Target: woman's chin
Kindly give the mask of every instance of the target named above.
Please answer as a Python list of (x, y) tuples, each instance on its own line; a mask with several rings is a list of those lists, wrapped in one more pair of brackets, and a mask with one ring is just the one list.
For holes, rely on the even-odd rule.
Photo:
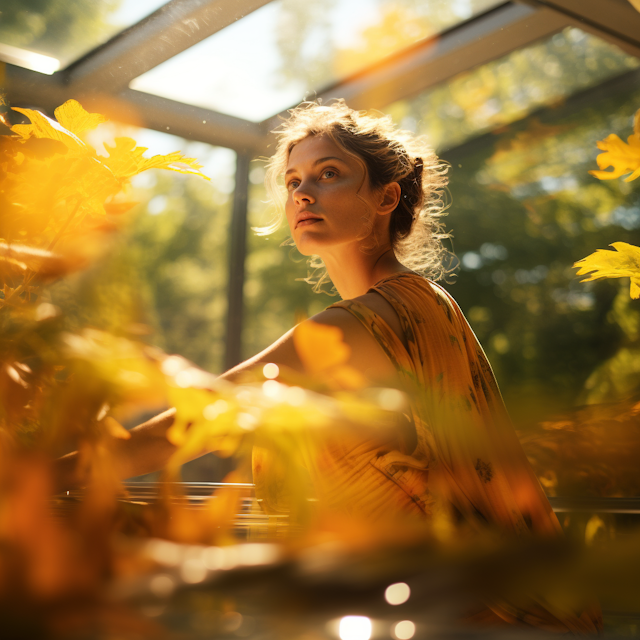
[(314, 255), (317, 255), (318, 252), (309, 246), (309, 243), (300, 243), (296, 242), (296, 247), (299, 253), (304, 256), (307, 257)]
[(317, 255), (322, 252), (323, 247), (326, 247), (326, 243), (319, 242), (317, 238), (313, 238), (309, 237), (311, 234), (302, 233), (298, 238), (294, 238), (295, 243), (298, 250), (302, 255), (307, 256)]

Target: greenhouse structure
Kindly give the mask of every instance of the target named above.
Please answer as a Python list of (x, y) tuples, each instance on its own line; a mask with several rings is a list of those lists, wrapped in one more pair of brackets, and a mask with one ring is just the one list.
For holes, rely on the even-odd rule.
[[(523, 449), (569, 541), (580, 539), (588, 550), (605, 544), (626, 591), (599, 592), (606, 629), (613, 635), (637, 637), (640, 619), (637, 551), (625, 566), (640, 518), (640, 289), (640, 30), (640, 0), (0, 0), (0, 208), (0, 314), (16, 305), (43, 302), (23, 323), (64, 315), (65, 366), (85, 356), (69, 355), (81, 342), (68, 337), (81, 327), (110, 336), (101, 354), (105, 379), (116, 370), (106, 354), (129, 340), (147, 350), (127, 379), (145, 401), (158, 398), (140, 382), (151, 362), (174, 380), (221, 374), (267, 348), (300, 321), (315, 315), (339, 299), (330, 282), (315, 292), (309, 284), (317, 266), (297, 251), (286, 223), (265, 233), (277, 212), (263, 181), (280, 125), (300, 103), (344, 100), (350, 108), (388, 119), (426, 141), (447, 166), (446, 215), (441, 218), (448, 263), (440, 285), (454, 297), (486, 353)], [(117, 138), (133, 138), (149, 158), (179, 151), (200, 164), (178, 166), (182, 173), (155, 168), (124, 179), (128, 224), (104, 231), (90, 263), (54, 283), (66, 267), (51, 267), (46, 297), (31, 289), (40, 250), (50, 250), (65, 232), (64, 224), (50, 244), (37, 235), (35, 254), (12, 252), (12, 243), (28, 245), (29, 230), (10, 238), (18, 209), (7, 186), (23, 160), (11, 145), (35, 110), (53, 122), (56, 109), (71, 99), (107, 120), (82, 136), (102, 163)], [(218, 605), (215, 619), (189, 609), (195, 637), (394, 639), (437, 636), (413, 609), (387, 633), (374, 620), (373, 592), (339, 574), (340, 555), (327, 543), (332, 563), (326, 583), (304, 583), (299, 594), (285, 562), (272, 565), (275, 609), (294, 620), (297, 609), (278, 609), (286, 597), (312, 620), (262, 634), (260, 607), (239, 577), (228, 580), (237, 604)], [(179, 586), (203, 584), (221, 567), (254, 571), (255, 566), (228, 551), (229, 539), (216, 532), (207, 562), (189, 565), (189, 552), (143, 584), (127, 582), (127, 601), (152, 609), (145, 597), (169, 598)], [(29, 358), (20, 359), (19, 332), (0, 315), (0, 380), (0, 437), (17, 409), (3, 407), (4, 398), (22, 398), (33, 374)], [(234, 475), (231, 436), (220, 447), (228, 458), (205, 457), (185, 465), (182, 473), (192, 505), (212, 493), (210, 483), (226, 482), (247, 489), (249, 480)], [(205, 531), (204, 519), (160, 540), (158, 520), (127, 515), (125, 533), (152, 530), (157, 538), (144, 552), (154, 563), (162, 544), (206, 544), (192, 531)], [(615, 244), (627, 261), (589, 282), (576, 275), (575, 263)], [(219, 401), (188, 399), (212, 423), (233, 404), (222, 389)], [(116, 419), (106, 428), (111, 401), (97, 404), (92, 419), (115, 438), (127, 439)], [(590, 556), (585, 565), (558, 564), (568, 576), (611, 576)], [(139, 476), (130, 504), (143, 504), (153, 492), (158, 475)], [(127, 429), (152, 416), (127, 410), (116, 416)], [(239, 500), (245, 536), (259, 509)], [(59, 454), (83, 429), (76, 425), (48, 451)], [(35, 331), (25, 344), (40, 355), (49, 334)], [(410, 561), (399, 554), (397, 583), (407, 587)], [(35, 442), (41, 423), (25, 417), (25, 442)], [(0, 542), (3, 546), (5, 484), (0, 468)], [(489, 555), (467, 558), (477, 573), (488, 570)], [(3, 590), (3, 555), (0, 559), (0, 612), (12, 610)], [(185, 418), (172, 443), (186, 443), (192, 422)], [(54, 362), (46, 378), (64, 386), (68, 380)], [(90, 388), (64, 397), (65, 408), (94, 392)], [(415, 591), (436, 598), (438, 588), (417, 580)], [(478, 456), (476, 472), (487, 483), (493, 472)], [(299, 571), (321, 572), (321, 552)], [(424, 551), (419, 560), (437, 575), (439, 564)], [(238, 422), (248, 432), (255, 428), (250, 410)], [(258, 543), (280, 531), (270, 520)], [(341, 600), (354, 603), (353, 616), (342, 617)], [(19, 409), (48, 406), (39, 396)], [(348, 565), (364, 581), (365, 563)], [(382, 572), (383, 559), (373, 555), (372, 566)], [(317, 611), (309, 604), (317, 595), (324, 604)], [(52, 418), (52, 434), (65, 430)], [(128, 555), (130, 574), (140, 568)], [(177, 383), (172, 388), (210, 387)], [(496, 554), (500, 568), (511, 561)], [(137, 637), (161, 637), (143, 630)]]

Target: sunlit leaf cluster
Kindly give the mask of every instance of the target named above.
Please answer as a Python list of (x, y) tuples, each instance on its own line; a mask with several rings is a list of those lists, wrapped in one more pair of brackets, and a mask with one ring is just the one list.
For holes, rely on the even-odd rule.
[[(77, 369), (73, 351), (97, 349), (96, 341), (108, 339), (104, 337), (63, 335), (59, 309), (49, 302), (46, 285), (87, 265), (108, 246), (107, 237), (122, 223), (123, 215), (133, 204), (122, 200), (121, 193), (133, 176), (151, 167), (156, 167), (199, 175), (197, 162), (178, 153), (145, 159), (132, 139), (118, 138), (106, 157), (98, 156), (95, 150), (83, 140), (84, 135), (105, 121), (103, 115), (87, 113), (76, 101), (70, 100), (55, 110), (55, 120), (35, 110), (14, 108), (31, 122), (27, 124), (16, 124), (0, 141), (0, 206), (3, 212), (0, 222), (0, 330), (0, 358), (4, 383), (0, 388), (1, 426), (15, 436), (47, 427), (47, 447), (58, 446), (77, 428), (79, 434), (91, 428), (104, 404), (116, 401), (125, 382), (116, 383), (121, 372), (116, 366), (102, 377), (87, 378)], [(103, 362), (113, 361), (118, 350), (109, 345), (102, 345)], [(135, 389), (135, 383), (128, 380), (128, 389)]]

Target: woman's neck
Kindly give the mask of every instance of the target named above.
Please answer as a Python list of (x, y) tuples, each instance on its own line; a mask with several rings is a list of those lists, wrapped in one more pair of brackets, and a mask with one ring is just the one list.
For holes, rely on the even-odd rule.
[(411, 271), (398, 261), (392, 248), (388, 246), (379, 248), (375, 253), (365, 253), (349, 245), (345, 245), (338, 252), (334, 251), (327, 255), (321, 257), (327, 269), (328, 274), (342, 299), (352, 299), (364, 294), (380, 280), (395, 273)]

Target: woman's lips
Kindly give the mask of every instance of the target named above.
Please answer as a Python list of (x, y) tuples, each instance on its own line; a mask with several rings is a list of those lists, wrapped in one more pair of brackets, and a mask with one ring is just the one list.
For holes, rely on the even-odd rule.
[(308, 218), (298, 222), (297, 227), (304, 226), (308, 226), (318, 222), (322, 220), (319, 218)]

